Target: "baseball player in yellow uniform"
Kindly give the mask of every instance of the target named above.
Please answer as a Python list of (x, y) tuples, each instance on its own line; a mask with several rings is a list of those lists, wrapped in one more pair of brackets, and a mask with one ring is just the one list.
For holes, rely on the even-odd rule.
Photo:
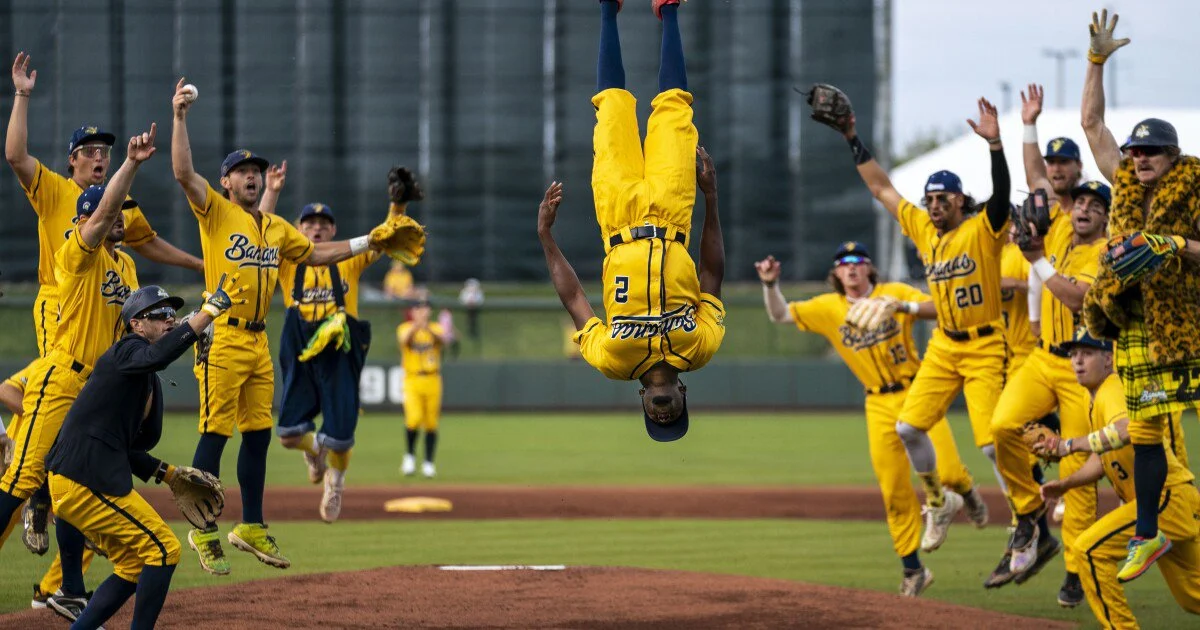
[[(1044, 451), (1056, 457), (1082, 454), (1088, 459), (1070, 475), (1043, 485), (1040, 491), (1044, 499), (1055, 498), (1076, 488), (1091, 486), (1106, 476), (1122, 501), (1122, 505), (1102, 517), (1077, 537), (1073, 544), (1082, 577), (1082, 586), (1091, 608), (1102, 628), (1137, 628), (1138, 624), (1129, 607), (1118, 573), (1118, 565), (1126, 555), (1126, 543), (1135, 524), (1138, 507), (1133, 473), (1134, 455), (1129, 436), (1130, 421), (1125, 403), (1125, 388), (1113, 369), (1112, 342), (1094, 338), (1082, 328), (1066, 343), (1074, 373), (1090, 396), (1089, 433), (1076, 438), (1044, 441)], [(1166, 450), (1167, 476), (1162, 494), (1156, 504), (1159, 526), (1173, 544), (1158, 560), (1158, 566), (1174, 598), (1183, 609), (1200, 615), (1200, 497), (1191, 472), (1179, 463), (1171, 450)]]
[[(155, 125), (149, 131), (130, 139), (126, 162), (114, 176), (106, 196), (106, 186), (91, 186), (78, 197), (77, 207), (80, 219), (70, 236), (55, 256), (60, 306), (60, 324), (52, 351), (32, 366), (23, 400), (22, 427), (15, 440), (16, 457), (0, 481), (0, 522), (6, 522), (18, 506), (46, 481), (45, 457), (57, 437), (65, 417), (99, 357), (120, 335), (120, 310), (131, 291), (137, 288), (136, 269), (129, 255), (115, 248), (124, 237), (121, 209), (139, 165), (154, 153)], [(61, 590), (48, 598), (47, 604), (57, 612), (73, 620), (86, 603), (83, 576), (84, 537), (76, 528), (60, 521), (56, 531), (63, 573)]]
[[(724, 309), (719, 297), (724, 268), (724, 251), (716, 204), (716, 177), (707, 154), (698, 148), (677, 15), (680, 0), (652, 0), (652, 7), (663, 23), (658, 96), (653, 100), (644, 149), (640, 143), (634, 96), (626, 90), (617, 23), (621, 1), (603, 0), (600, 4), (601, 26), (596, 95), (592, 99), (597, 119), (593, 135), (594, 158), (592, 186), (597, 217), (606, 254), (602, 272), (606, 322), (595, 315), (573, 269), (555, 243), (551, 230), (562, 198), (562, 184), (551, 183), (538, 210), (538, 232), (557, 293), (574, 321), (583, 358), (612, 380), (640, 380), (645, 427), (657, 442), (680, 439), (688, 429), (686, 390), (678, 374), (702, 368), (713, 357), (724, 336)], [(705, 222), (701, 236), (699, 272), (687, 250), (698, 172), (703, 169), (699, 182), (706, 199)], [(703, 166), (697, 166), (697, 155), (703, 156)]]
[[(1086, 418), (1087, 400), (1085, 390), (1075, 381), (1067, 351), (1060, 346), (1071, 339), (1086, 290), (1094, 280), (1104, 246), (1111, 190), (1101, 182), (1091, 181), (1071, 191), (1073, 206), (1070, 216), (1057, 212), (1044, 239), (1035, 239), (1023, 251), (1041, 285), (1041, 331), (1038, 344), (1020, 370), (1011, 378), (1000, 398), (992, 422), (998, 464), (1018, 522), (1005, 554), (1010, 557), (1008, 570), (999, 565), (988, 586), (994, 586), (1027, 572), (1037, 572), (1062, 546), (1049, 534), (1044, 505), (1029, 466), (1029, 450), (1021, 438), (1023, 426), (1058, 407), (1063, 437), (1079, 437), (1087, 433)], [(1062, 534), (1068, 549), (1066, 556), (1067, 575), (1057, 597), (1061, 606), (1074, 607), (1084, 600), (1079, 575), (1079, 560), (1071, 550), (1074, 539), (1095, 521), (1096, 488), (1083, 486), (1066, 494)], [(1086, 457), (1072, 456), (1059, 463), (1060, 475), (1068, 475), (1081, 467)]]
[[(195, 99), (180, 78), (173, 97), (172, 165), (175, 177), (180, 184), (199, 223), (204, 260), (206, 287), (215, 292), (218, 277), (239, 273), (248, 286), (247, 303), (233, 306), (228, 317), (216, 324), (210, 348), (197, 354), (196, 374), (200, 389), (200, 438), (192, 466), (219, 476), (221, 452), (236, 426), (242, 437), (238, 468), (243, 513), (242, 519), (227, 536), (230, 543), (269, 565), (281, 568), (290, 566), (264, 524), (262, 505), (267, 450), (271, 440), (274, 375), (264, 323), (277, 282), (280, 264), (285, 260), (315, 266), (334, 264), (370, 249), (366, 235), (347, 241), (313, 243), (288, 222), (257, 209), (264, 186), (263, 172), (270, 164), (247, 150), (232, 151), (221, 164), (221, 192), (215, 191), (193, 166), (186, 121), (187, 112)], [(213, 574), (228, 574), (229, 568), (214, 522), (208, 528), (189, 531), (189, 545), (198, 552), (202, 568)]]
[[(895, 551), (901, 557), (904, 573), (900, 594), (916, 598), (933, 582), (933, 573), (921, 563), (918, 552), (921, 534), (921, 507), (910, 477), (910, 467), (904, 446), (895, 428), (908, 388), (921, 363), (911, 332), (916, 318), (934, 319), (935, 311), (929, 296), (903, 283), (878, 284), (876, 270), (864, 245), (853, 241), (842, 244), (835, 254), (829, 281), (836, 291), (798, 302), (787, 303), (778, 286), (781, 264), (772, 257), (756, 263), (770, 320), (782, 324), (794, 323), (799, 330), (816, 333), (826, 338), (865, 388), (868, 437), (871, 460), (882, 494)], [(960, 458), (948, 422), (938, 422), (928, 433), (936, 451), (940, 477), (947, 487), (962, 495), (970, 508), (969, 517), (977, 527), (987, 525), (988, 510)], [(866, 299), (892, 299), (904, 306), (880, 328), (864, 333), (845, 323), (851, 304)]]
[(396, 337), (401, 356), (401, 363), (404, 373), (404, 406), (407, 450), (401, 464), (401, 473), (406, 476), (414, 474), (416, 469), (415, 451), (419, 433), (423, 431), (425, 451), (421, 469), (426, 479), (436, 476), (435, 458), (441, 409), (443, 383), (440, 373), (443, 353), (451, 332), (445, 329), (437, 322), (431, 321), (432, 309), (427, 293), (420, 296), (419, 300), (411, 310), (412, 319), (399, 325), (396, 331)]
[[(39, 260), (38, 274), (39, 292), (34, 304), (34, 324), (39, 357), (45, 356), (52, 348), (59, 319), (59, 302), (53, 257), (66, 241), (77, 219), (75, 208), (79, 194), (88, 186), (103, 184), (108, 175), (111, 149), (116, 136), (94, 126), (85, 125), (74, 131), (68, 146), (68, 173), (66, 177), (52, 171), (28, 152), (28, 117), (29, 101), (35, 88), (37, 73), (29, 70), (30, 57), (21, 51), (15, 59), (11, 71), (15, 95), (5, 142), (6, 159), (16, 175), (38, 218)], [(153, 261), (202, 271), (200, 259), (179, 250), (155, 233), (135, 203), (123, 211), (126, 245)], [(41, 554), (48, 548), (47, 520), (49, 512), (49, 497), (46, 489), (40, 489), (30, 497), (25, 512), (26, 528), (24, 542), (31, 551)]]
[[(1010, 207), (1010, 179), (1002, 148), (996, 109), (985, 99), (979, 99), (979, 122), (968, 121), (973, 130), (988, 143), (991, 162), (992, 196), (975, 215), (964, 215), (977, 204), (964, 194), (960, 178), (950, 171), (938, 171), (930, 176), (925, 184), (924, 211), (902, 197), (857, 134), (849, 99), (833, 86), (817, 85), (810, 98), (816, 120), (840, 132), (848, 141), (860, 175), (874, 197), (898, 220), (904, 233), (913, 241), (920, 253), (936, 310), (938, 324), (899, 415), (897, 429), (926, 492), (926, 529), (922, 545), (925, 550), (937, 549), (945, 539), (950, 523), (963, 506), (963, 497), (952, 491), (943, 491), (934, 446), (927, 434), (942, 418), (959, 391), (964, 392), (976, 445), (991, 457), (994, 453), (989, 427), (995, 405), (1005, 381), (1010, 356), (1001, 311), (1001, 254), (1006, 241)], [(842, 115), (830, 115), (830, 111), (847, 112)]]
[(1031, 314), (1027, 303), (1028, 281), (1030, 265), (1016, 245), (1011, 240), (1004, 246), (1001, 257), (1001, 286), (1002, 314), (1011, 354), (1008, 374), (1009, 378), (1022, 365), (1036, 344), (1036, 337), (1031, 323), (1038, 320)]

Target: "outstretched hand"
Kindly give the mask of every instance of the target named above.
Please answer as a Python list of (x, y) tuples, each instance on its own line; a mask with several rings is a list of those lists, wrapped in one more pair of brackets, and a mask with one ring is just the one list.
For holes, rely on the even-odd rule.
[(284, 188), (287, 172), (287, 161), (285, 160), (279, 165), (272, 165), (268, 167), (265, 176), (267, 188), (274, 192), (280, 192)]
[(1108, 19), (1108, 12), (1105, 8), (1098, 17), (1097, 12), (1092, 12), (1092, 21), (1089, 25), (1090, 43), (1088, 54), (1089, 61), (1096, 64), (1102, 64), (1117, 50), (1131, 42), (1130, 38), (1114, 39), (1114, 32), (1119, 18), (1118, 14), (1113, 13), (1111, 24)]
[(247, 303), (247, 298), (238, 298), (241, 294), (248, 290), (248, 285), (236, 286), (240, 275), (236, 273), (227, 279), (227, 274), (222, 274), (218, 281), (216, 290), (211, 293), (204, 291), (203, 296), (205, 301), (201, 308), (215, 319), (234, 306)]
[(703, 146), (697, 145), (696, 151), (697, 157), (697, 163), (696, 167), (697, 175), (697, 183), (702, 192), (707, 196), (713, 195), (717, 193), (717, 179), (714, 165), (711, 157)]
[(779, 278), (781, 274), (781, 264), (773, 255), (769, 255), (766, 259), (756, 262), (754, 265), (761, 282), (766, 283), (776, 282)]
[(29, 72), (29, 63), (32, 57), (22, 51), (17, 54), (12, 67), (12, 78), (15, 89), (29, 94), (34, 89), (36, 82), (37, 70)]
[(1022, 107), (1021, 114), (1023, 123), (1027, 125), (1035, 124), (1043, 110), (1044, 104), (1044, 90), (1043, 86), (1031, 83), (1026, 90), (1021, 91), (1021, 97)]
[(563, 184), (560, 182), (554, 181), (547, 189), (538, 210), (538, 230), (539, 234), (548, 234), (550, 231), (556, 219), (558, 208), (562, 200)]
[(183, 89), (185, 85), (185, 77), (180, 77), (176, 87), (172, 101), (173, 110), (175, 118), (182, 118), (190, 107), (195, 101), (190, 91), (186, 91)]
[(998, 139), (1000, 135), (998, 120), (998, 109), (985, 98), (979, 98), (978, 103), (979, 112), (978, 119), (978, 123), (968, 118), (967, 123), (975, 133), (986, 140), (991, 140)]
[(131, 137), (128, 144), (127, 154), (127, 158), (137, 163), (144, 162), (154, 155), (156, 148), (154, 144), (156, 136), (156, 123), (152, 123), (149, 131)]

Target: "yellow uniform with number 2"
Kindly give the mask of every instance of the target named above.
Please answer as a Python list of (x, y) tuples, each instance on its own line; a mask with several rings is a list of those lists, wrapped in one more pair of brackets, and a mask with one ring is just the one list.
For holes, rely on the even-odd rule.
[[(917, 551), (920, 543), (922, 522), (921, 506), (912, 483), (908, 455), (896, 430), (896, 422), (907, 395), (905, 390), (911, 383), (921, 364), (912, 333), (915, 317), (899, 312), (877, 330), (863, 333), (845, 323), (850, 304), (846, 296), (838, 293), (827, 293), (808, 300), (789, 303), (789, 312), (798, 329), (824, 336), (865, 388), (865, 408), (870, 458), (883, 495), (889, 530), (897, 556), (904, 557)], [(969, 493), (975, 483), (961, 460), (948, 422), (942, 419), (927, 432), (936, 450), (939, 476), (946, 486), (961, 494)], [(868, 298), (892, 297), (902, 302), (925, 302), (929, 297), (913, 287), (900, 283), (885, 283), (874, 287)]]

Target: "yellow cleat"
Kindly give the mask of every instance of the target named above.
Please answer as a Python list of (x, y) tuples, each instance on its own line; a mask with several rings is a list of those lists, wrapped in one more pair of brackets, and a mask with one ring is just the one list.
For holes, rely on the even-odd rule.
[(1117, 575), (1118, 582), (1125, 583), (1133, 580), (1139, 577), (1149, 569), (1156, 561), (1170, 550), (1172, 546), (1171, 541), (1160, 531), (1156, 537), (1149, 539), (1138, 537), (1132, 538), (1128, 544), (1128, 554), (1126, 563), (1120, 570)]
[(279, 568), (290, 568), (290, 561), (282, 555), (273, 537), (267, 534), (267, 527), (261, 524), (251, 523), (238, 523), (228, 535), (229, 542), (238, 549), (255, 555), (260, 561), (268, 565)]

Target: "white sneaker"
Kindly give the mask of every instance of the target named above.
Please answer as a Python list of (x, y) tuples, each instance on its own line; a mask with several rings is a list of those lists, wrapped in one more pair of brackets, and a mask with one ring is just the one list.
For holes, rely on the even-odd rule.
[(315, 445), (318, 449), (318, 453), (314, 454), (306, 450), (302, 451), (303, 456), (307, 469), (308, 476), (310, 483), (315, 484), (321, 483), (327, 469), (327, 465), (325, 457), (326, 453), (323, 446)]
[(427, 478), (431, 478), (435, 477), (436, 473), (435, 465), (431, 462), (427, 461), (422, 464), (422, 472), (423, 476)]
[(416, 461), (413, 455), (407, 453), (403, 458), (401, 467), (400, 468), (400, 472), (405, 476), (410, 476), (414, 474), (416, 470)]
[(903, 579), (900, 589), (900, 594), (905, 597), (917, 597), (923, 593), (934, 581), (933, 573), (926, 567), (922, 567), (920, 570), (912, 575), (906, 575)]
[(331, 468), (324, 473), (324, 490), (319, 510), (322, 520), (328, 523), (335, 522), (340, 514), (342, 502), (342, 496), (344, 488), (344, 473)]
[(944, 493), (944, 502), (942, 507), (938, 508), (927, 506), (922, 509), (925, 522), (925, 530), (922, 538), (921, 549), (927, 553), (938, 549), (944, 542), (947, 536), (949, 527), (957, 515), (962, 510), (964, 503), (963, 498), (958, 494), (947, 489)]

